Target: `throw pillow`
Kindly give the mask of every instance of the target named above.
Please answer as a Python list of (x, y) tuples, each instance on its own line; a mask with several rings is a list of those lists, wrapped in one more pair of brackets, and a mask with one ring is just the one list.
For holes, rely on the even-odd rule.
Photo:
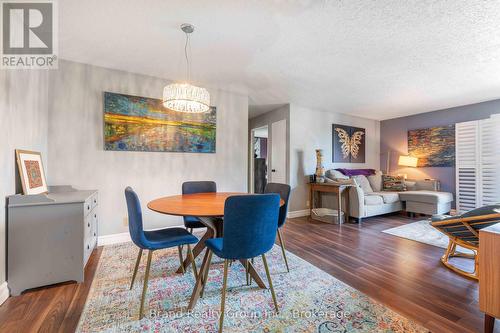
[(326, 177), (334, 180), (341, 179), (349, 179), (349, 176), (347, 176), (341, 173), (341, 172), (334, 169), (329, 169), (331, 170), (327, 170), (325, 175)]
[(415, 181), (410, 181), (406, 180), (405, 183), (406, 189), (412, 191), (417, 190), (417, 184), (416, 186), (417, 182)]
[(405, 191), (406, 189), (405, 182), (403, 177), (393, 176), (387, 175), (383, 175), (382, 177), (383, 187), (383, 191)]
[(382, 172), (380, 171), (376, 171), (374, 175), (371, 175), (367, 177), (368, 180), (372, 189), (376, 192), (380, 192), (382, 189)]
[(371, 187), (369, 182), (366, 176), (362, 175), (358, 175), (356, 176), (352, 176), (352, 177), (358, 186), (360, 186), (364, 193), (372, 193), (373, 191), (372, 187)]

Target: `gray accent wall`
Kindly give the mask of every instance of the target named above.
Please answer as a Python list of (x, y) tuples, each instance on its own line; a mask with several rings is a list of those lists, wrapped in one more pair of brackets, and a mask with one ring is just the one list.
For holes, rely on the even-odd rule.
[(399, 155), (406, 155), (408, 151), (407, 142), (407, 131), (413, 129), (417, 129), (448, 125), (463, 122), (488, 118), (491, 114), (500, 113), (500, 100), (493, 100), (485, 102), (446, 109), (409, 116), (391, 119), (382, 121), (380, 127), (380, 148), (381, 154), (380, 169), (386, 170), (387, 152), (391, 151), (391, 164), (390, 168), (392, 174), (407, 174), (409, 178), (415, 178), (419, 179), (430, 178), (434, 178), (440, 180), (442, 190), (451, 192), (455, 195), (455, 167), (400, 168), (397, 164)]
[(48, 71), (40, 70), (0, 70), (0, 131), (2, 140), (0, 146), (0, 196), (2, 200), (0, 207), (0, 286), (6, 279), (6, 221), (5, 202), (6, 196), (22, 192), (22, 189), (18, 181), (15, 157), (15, 149), (21, 149), (37, 151), (41, 152), (45, 170), (48, 177), (47, 150), (48, 106)]
[(60, 61), (58, 70), (51, 73), (49, 95), (48, 157), (50, 168), (49, 184), (54, 185), (70, 184), (80, 189), (95, 189), (99, 191), (100, 210), (99, 236), (128, 232), (128, 228), (124, 221), (127, 216), (124, 192), (125, 186), (131, 186), (137, 191), (143, 207), (145, 228), (155, 228), (182, 224), (182, 218), (163, 215), (148, 210), (146, 206), (150, 200), (163, 196), (180, 194), (182, 182), (190, 180), (216, 180), (219, 191), (247, 191), (247, 169), (248, 97), (219, 90), (210, 90), (212, 103), (217, 109), (216, 154), (192, 153), (133, 152), (109, 151), (103, 150), (103, 91), (107, 91), (156, 98), (161, 98), (163, 87), (170, 82), (163, 79), (66, 61)]

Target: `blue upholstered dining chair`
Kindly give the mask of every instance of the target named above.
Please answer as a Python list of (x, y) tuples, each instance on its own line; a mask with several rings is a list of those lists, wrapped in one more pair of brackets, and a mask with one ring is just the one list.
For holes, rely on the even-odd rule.
[(130, 235), (134, 244), (139, 247), (139, 253), (136, 261), (130, 286), (130, 289), (132, 289), (136, 276), (138, 268), (142, 255), (143, 250), (149, 250), (147, 260), (143, 289), (141, 299), (139, 314), (140, 319), (143, 319), (144, 302), (147, 289), (153, 251), (173, 247), (177, 246), (180, 252), (180, 245), (187, 245), (188, 249), (188, 254), (192, 262), (193, 275), (197, 278), (197, 272), (192, 251), (190, 245), (197, 243), (198, 239), (190, 233), (185, 228), (169, 228), (150, 231), (145, 231), (143, 228), (142, 211), (139, 199), (137, 195), (131, 187), (126, 187), (125, 194), (128, 209), (129, 229)]
[[(189, 181), (182, 184), (182, 194), (208, 193), (217, 192), (217, 187), (215, 182), (211, 181)], [(184, 223), (185, 227), (191, 231), (195, 228), (202, 228), (206, 226), (200, 221), (198, 217), (192, 216), (184, 216)]]
[(264, 193), (275, 193), (279, 194), (284, 203), (280, 208), (279, 212), (278, 223), (278, 228), (277, 232), (282, 251), (283, 256), (288, 273), (289, 271), (289, 266), (287, 261), (284, 240), (280, 230), (284, 225), (286, 221), (291, 188), (288, 184), (272, 183), (267, 183), (264, 190)]
[[(275, 294), (265, 255), (273, 246), (276, 238), (280, 199), (279, 195), (275, 194), (258, 194), (256, 195), (237, 195), (227, 198), (225, 202), (224, 215), (224, 233), (222, 238), (216, 238), (208, 239), (205, 243), (209, 252), (208, 256), (208, 260), (205, 271), (199, 273), (201, 277), (205, 276), (204, 281), (207, 280), (212, 253), (224, 259), (224, 269), (219, 332), (222, 332), (224, 316), (225, 296), (227, 284), (227, 278), (230, 260), (242, 259), (247, 260), (258, 256), (262, 256), (265, 269), (274, 304), (277, 312), (279, 311)], [(246, 261), (247, 265), (252, 265), (247, 261)]]

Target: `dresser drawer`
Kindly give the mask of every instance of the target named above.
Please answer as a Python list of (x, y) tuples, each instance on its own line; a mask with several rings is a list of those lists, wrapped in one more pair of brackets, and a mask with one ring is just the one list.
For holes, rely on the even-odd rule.
[(92, 239), (90, 237), (88, 238), (87, 238), (84, 244), (84, 265), (86, 265), (91, 254), (93, 249), (92, 243)]
[(84, 222), (84, 238), (85, 242), (90, 238), (92, 234), (91, 233), (93, 222), (93, 212), (91, 212), (85, 217)]
[(94, 237), (89, 237), (85, 239), (84, 246), (84, 265), (86, 265), (90, 256), (92, 253), (97, 244), (97, 237), (93, 236)]
[(91, 228), (91, 237), (97, 237), (97, 229), (99, 216), (96, 208), (95, 207), (91, 215), (92, 219)]
[(97, 229), (98, 217), (99, 219), (97, 208), (94, 208), (90, 213), (85, 216), (84, 221), (84, 239), (97, 236)]
[(85, 200), (84, 205), (84, 214), (85, 216), (89, 214), (92, 210), (93, 206), (92, 205), (92, 196), (91, 196)]
[(98, 192), (94, 193), (91, 197), (91, 207), (92, 209), (96, 207), (98, 204)]

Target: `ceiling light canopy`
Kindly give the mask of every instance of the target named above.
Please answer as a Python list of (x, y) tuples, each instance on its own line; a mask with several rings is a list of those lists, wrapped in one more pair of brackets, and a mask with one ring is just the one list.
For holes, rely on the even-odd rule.
[[(163, 105), (167, 108), (178, 112), (195, 113), (200, 113), (210, 111), (210, 93), (204, 88), (195, 86), (187, 83), (175, 83), (165, 86), (163, 92)], [(190, 78), (190, 66), (188, 54), (189, 36), (194, 30), (194, 26), (190, 24), (182, 24), (181, 29), (186, 35), (186, 41), (184, 50), (185, 52), (187, 77), (187, 81), (189, 82)]]

